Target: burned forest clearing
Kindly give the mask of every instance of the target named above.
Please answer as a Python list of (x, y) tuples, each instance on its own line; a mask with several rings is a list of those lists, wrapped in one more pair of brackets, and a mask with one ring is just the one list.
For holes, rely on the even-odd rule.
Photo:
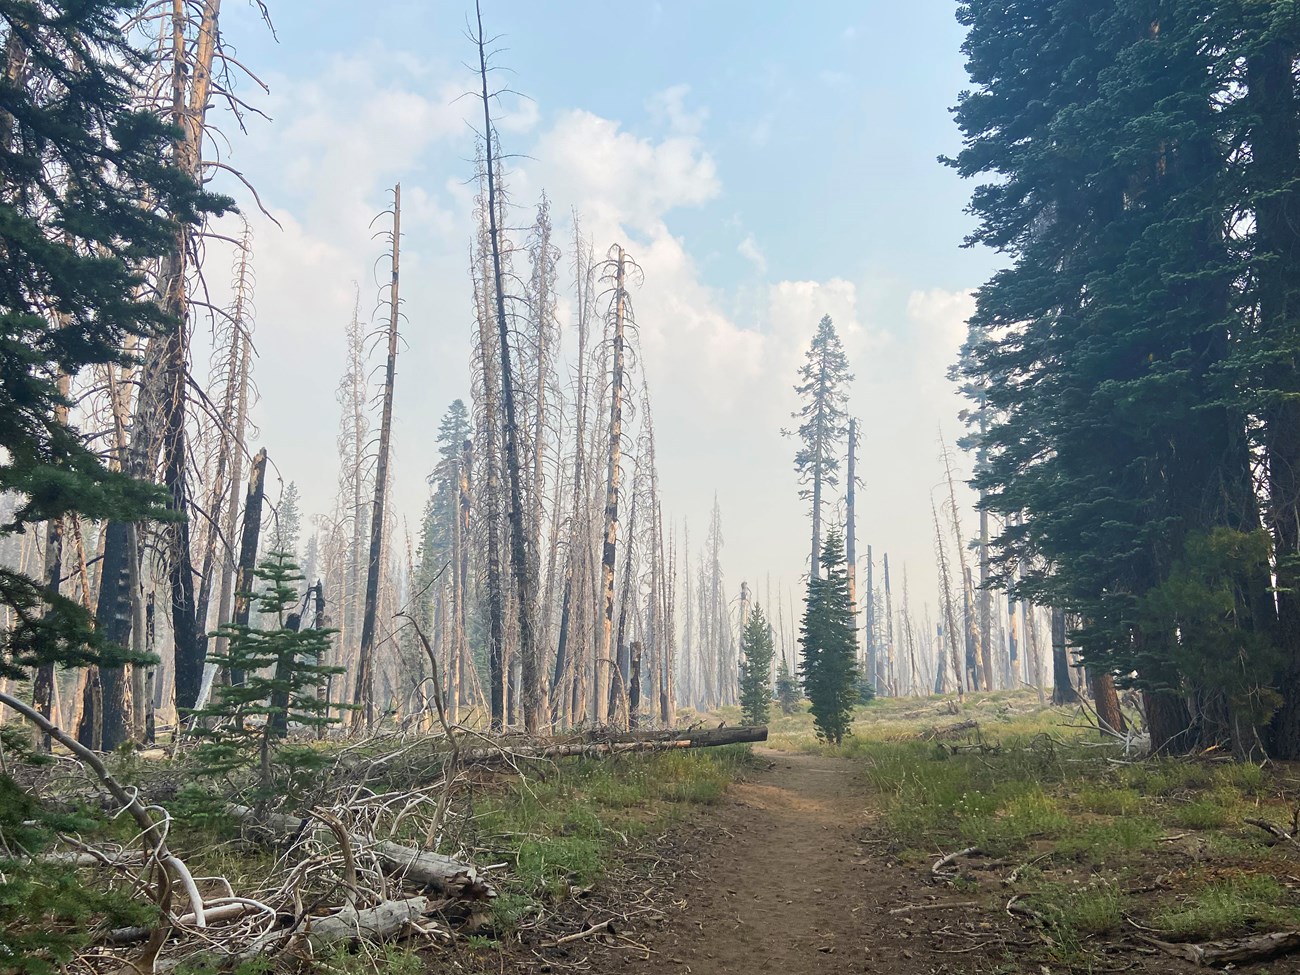
[(316, 0), (0, 0), (0, 975), (335, 975), (854, 972), (913, 975), (1300, 971), (1300, 4), (1270, 0), (828, 0), (812, 5), (681, 0), (635, 5)]

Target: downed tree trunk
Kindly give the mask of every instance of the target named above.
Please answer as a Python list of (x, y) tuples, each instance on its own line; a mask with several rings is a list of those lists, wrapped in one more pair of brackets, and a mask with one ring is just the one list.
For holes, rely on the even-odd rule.
[[(399, 877), (411, 885), (463, 900), (487, 900), (496, 897), (496, 889), (478, 874), (474, 867), (442, 854), (420, 850), (389, 841), (369, 841), (353, 834), (349, 839), (355, 849), (365, 849), (375, 854), (386, 874)], [(271, 814), (259, 817), (250, 807), (230, 803), (226, 809), (241, 822), (260, 826), (271, 832), (279, 842), (294, 842), (308, 833), (309, 820), (285, 814)], [(311, 836), (323, 839), (334, 837), (334, 833), (323, 821), (311, 830)]]
[(928, 729), (920, 734), (920, 739), (927, 741), (937, 741), (962, 736), (969, 732), (977, 732), (979, 727), (978, 721), (972, 719), (945, 726), (938, 726)]
[(520, 759), (549, 759), (574, 756), (597, 757), (618, 754), (689, 748), (710, 747), (767, 741), (768, 730), (764, 725), (747, 727), (617, 733), (587, 736), (578, 739), (505, 743), (498, 746), (461, 749), (459, 755), (461, 762), (469, 764), (491, 764)]
[(315, 950), (342, 942), (358, 941), (367, 942), (383, 942), (409, 932), (412, 926), (418, 924), (431, 906), (427, 897), (417, 896), (412, 898), (385, 901), (373, 907), (361, 909), (346, 906), (328, 917), (310, 918), (296, 930), (269, 932), (242, 955), (258, 954), (290, 945), (281, 942), (295, 943), (300, 938)]
[(1189, 961), (1198, 966), (1249, 963), (1271, 959), (1300, 950), (1300, 931), (1282, 931), (1236, 939), (1215, 941), (1202, 944), (1184, 943), (1172, 943), (1144, 937), (1143, 940), (1169, 954)]
[(202, 962), (226, 970), (261, 957), (303, 946), (315, 953), (336, 945), (363, 942), (377, 943), (394, 940), (417, 930), (426, 930), (428, 917), (438, 905), (423, 895), (409, 898), (384, 901), (370, 908), (343, 907), (332, 915), (305, 918), (291, 926), (269, 931), (255, 939), (243, 950), (232, 952), (217, 949), (167, 960), (157, 965), (155, 971), (161, 975), (166, 975), (183, 965), (190, 967)]

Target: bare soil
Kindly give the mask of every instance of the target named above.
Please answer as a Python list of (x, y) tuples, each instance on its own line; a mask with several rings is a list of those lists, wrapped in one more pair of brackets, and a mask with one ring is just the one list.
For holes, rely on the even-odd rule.
[(755, 749), (764, 767), (732, 787), (723, 801), (691, 831), (676, 850), (675, 878), (665, 906), (668, 921), (658, 928), (630, 935), (647, 950), (622, 947), (623, 959), (592, 957), (592, 971), (640, 973), (680, 972), (701, 975), (774, 972), (786, 975), (876, 972), (894, 975), (1007, 972), (1011, 942), (1035, 943), (1008, 918), (988, 918), (967, 906), (970, 898), (945, 887), (918, 885), (915, 869), (895, 863), (872, 828), (868, 792), (859, 765), (842, 759)]
[[(1096, 953), (1090, 960), (1061, 961), (1048, 950), (1050, 942), (1034, 919), (1006, 913), (1008, 895), (995, 878), (964, 874), (960, 885), (932, 877), (927, 866), (895, 859), (891, 839), (873, 818), (871, 790), (859, 762), (755, 748), (759, 768), (732, 786), (721, 801), (661, 838), (653, 853), (639, 852), (596, 890), (580, 894), (542, 929), (531, 932), (495, 965), (497, 971), (647, 975), (709, 975), (878, 973), (884, 975), (1063, 975), (1068, 972), (1130, 972), (1136, 975), (1169, 975), (1199, 970), (1132, 937), (1090, 946)], [(1300, 970), (1294, 958), (1238, 967), (1236, 971), (1272, 975)], [(1011, 867), (990, 863), (1000, 877)], [(556, 945), (557, 928), (570, 933)]]

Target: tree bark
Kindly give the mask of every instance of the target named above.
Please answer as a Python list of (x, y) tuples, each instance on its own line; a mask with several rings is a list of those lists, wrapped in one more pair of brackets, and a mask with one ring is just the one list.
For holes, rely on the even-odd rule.
[(622, 245), (616, 245), (617, 253), (613, 355), (606, 492), (604, 540), (601, 565), (602, 603), (601, 633), (595, 665), (596, 724), (602, 726), (608, 722), (611, 679), (610, 664), (615, 593), (614, 579), (618, 529), (618, 511), (621, 468), (622, 414), (624, 366), (624, 335), (626, 300), (625, 284), (626, 258)]
[(1122, 712), (1113, 677), (1109, 673), (1089, 667), (1086, 671), (1088, 686), (1103, 734), (1109, 732), (1123, 734), (1128, 728)]
[(494, 133), (491, 116), (487, 72), (486, 40), (483, 34), (481, 4), (476, 2), (477, 35), (486, 149), (489, 223), (499, 344), (503, 403), (505, 410), (505, 432), (506, 464), (510, 495), (510, 517), (511, 565), (514, 581), (522, 672), (524, 724), (530, 734), (540, 730), (542, 715), (541, 677), (533, 616), (534, 590), (532, 564), (529, 559), (525, 532), (521, 478), (521, 464), (513, 386), (508, 324), (506, 316), (500, 242), (500, 229), (497, 224)]
[(1074, 686), (1069, 657), (1066, 617), (1064, 610), (1055, 607), (1051, 613), (1051, 624), (1053, 663), (1053, 686), (1052, 703), (1057, 706), (1079, 702), (1079, 696)]
[[(252, 596), (260, 533), (262, 507), (264, 496), (264, 482), (267, 454), (263, 447), (254, 458), (251, 467), (244, 513), (239, 561), (237, 569), (233, 612), (231, 621), (234, 626), (247, 626), (251, 617)], [(232, 670), (229, 676), (232, 685), (243, 685), (246, 676), (242, 670)]]
[[(1293, 348), (1300, 333), (1300, 199), (1300, 107), (1297, 103), (1293, 72), (1298, 47), (1293, 39), (1280, 37), (1263, 44), (1247, 66), (1248, 98), (1256, 123), (1251, 134), (1252, 169), (1258, 186), (1255, 212), (1260, 327), (1275, 337), (1277, 344)], [(1270, 727), (1270, 756), (1277, 759), (1300, 759), (1300, 553), (1300, 404), (1293, 395), (1299, 388), (1293, 357), (1265, 368), (1273, 400), (1264, 411), (1269, 503), (1268, 517), (1276, 548), (1276, 617), (1274, 638), (1288, 660), (1278, 681), (1284, 700)]]
[(390, 311), (387, 335), (387, 352), (370, 535), (367, 575), (360, 647), (353, 702), (357, 709), (354, 713), (353, 728), (363, 724), (366, 729), (373, 728), (375, 720), (374, 679), (375, 632), (380, 580), (383, 564), (384, 521), (388, 476), (396, 361), (399, 335), (400, 293), (401, 183), (394, 187), (390, 289), (389, 298)]

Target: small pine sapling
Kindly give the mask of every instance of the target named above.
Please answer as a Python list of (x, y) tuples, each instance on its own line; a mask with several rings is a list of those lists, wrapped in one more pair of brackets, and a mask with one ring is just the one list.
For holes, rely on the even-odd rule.
[(791, 671), (786, 660), (782, 655), (778, 669), (775, 683), (776, 699), (782, 713), (788, 715), (794, 713), (798, 706), (800, 698), (800, 690), (798, 680)]
[(854, 691), (856, 704), (864, 706), (871, 703), (876, 697), (875, 688), (866, 672), (858, 672), (854, 682)]
[(195, 752), (206, 777), (227, 777), (244, 770), (255, 769), (254, 797), (261, 803), (278, 796), (297, 796), (311, 773), (319, 769), (325, 758), (318, 750), (307, 746), (289, 747), (281, 744), (292, 724), (314, 731), (339, 721), (329, 715), (330, 703), (317, 695), (319, 685), (328, 675), (342, 673), (342, 669), (321, 664), (334, 630), (300, 627), (300, 615), (293, 611), (299, 600), (296, 584), (304, 580), (285, 552), (271, 552), (253, 573), (263, 586), (255, 595), (265, 628), (227, 623), (219, 632), (228, 639), (227, 651), (209, 658), (217, 665), (246, 676), (240, 684), (225, 687), (207, 708), (191, 713), (198, 719), (196, 734), (205, 739)]
[(768, 721), (771, 699), (771, 664), (774, 654), (774, 646), (770, 626), (759, 606), (755, 605), (749, 616), (742, 634), (740, 672), (740, 702), (745, 722), (751, 725), (763, 725)]

